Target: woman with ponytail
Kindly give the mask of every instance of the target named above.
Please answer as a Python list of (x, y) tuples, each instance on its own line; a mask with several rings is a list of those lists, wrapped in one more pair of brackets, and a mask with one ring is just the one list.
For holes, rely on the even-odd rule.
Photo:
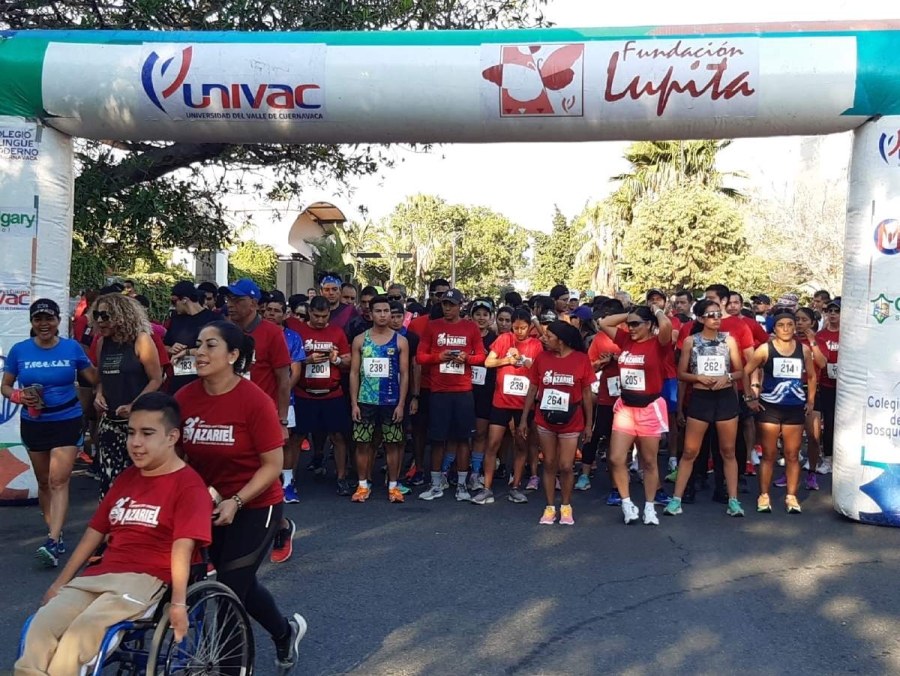
[(235, 592), (250, 615), (271, 635), (276, 647), (276, 666), (282, 674), (296, 663), (298, 644), (306, 630), (306, 622), (298, 613), (287, 619), (279, 610), (271, 594), (257, 579), (257, 570), (270, 550), (281, 520), (283, 495), (279, 479), (283, 461), (283, 438), (277, 410), (271, 397), (247, 378), (252, 361), (255, 345), (253, 337), (231, 322), (218, 321), (208, 325), (200, 332), (195, 355), (198, 379), (179, 390), (176, 397), (181, 407), (183, 424), (182, 443), (188, 461), (208, 485), (215, 504), (212, 542), (208, 554), (217, 572), (217, 579)]

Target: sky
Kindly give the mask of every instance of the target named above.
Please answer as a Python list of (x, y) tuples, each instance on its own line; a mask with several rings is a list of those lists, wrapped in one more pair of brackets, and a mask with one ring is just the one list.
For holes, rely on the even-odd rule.
[[(365, 220), (356, 205), (365, 205), (372, 220), (379, 220), (407, 197), (418, 193), (437, 194), (452, 203), (487, 206), (526, 228), (549, 231), (555, 204), (570, 218), (578, 215), (586, 203), (601, 200), (615, 188), (608, 178), (628, 169), (621, 155), (627, 144), (622, 142), (597, 143), (465, 144), (435, 146), (428, 154), (397, 146), (389, 150), (397, 165), (374, 176), (351, 181), (350, 192), (336, 185), (307, 190), (299, 202), (329, 201), (341, 208), (349, 220)], [(731, 3), (718, 0), (614, 2), (599, 0), (551, 0), (545, 10), (546, 18), (561, 27), (657, 25), (900, 18), (900, 4), (894, 0), (849, 1), (843, 0), (756, 0), (751, 3)], [(735, 186), (782, 194), (804, 166), (802, 158), (815, 151), (813, 170), (830, 180), (844, 175), (849, 158), (850, 140), (846, 134), (828, 137), (812, 144), (799, 138), (739, 139), (719, 157), (721, 171), (742, 171), (749, 175), (749, 186)], [(243, 200), (231, 206), (253, 213), (257, 228), (253, 238), (284, 250), (288, 230), (297, 212), (296, 207), (277, 218), (269, 205)], [(502, 173), (496, 170), (501, 166), (529, 167), (530, 175)]]

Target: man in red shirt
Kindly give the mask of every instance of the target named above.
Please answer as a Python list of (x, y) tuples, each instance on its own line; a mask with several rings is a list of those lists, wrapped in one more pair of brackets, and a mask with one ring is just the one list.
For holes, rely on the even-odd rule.
[[(27, 632), (23, 654), (15, 666), (15, 674), (78, 674), (87, 661), (97, 654), (107, 629), (117, 623), (147, 616), (169, 586), (173, 592), (168, 612), (176, 641), (181, 641), (188, 628), (186, 601), (190, 567), (195, 548), (211, 543), (212, 501), (202, 478), (176, 454), (181, 418), (178, 403), (168, 394), (154, 392), (140, 396), (132, 405), (128, 426), (128, 452), (134, 464), (118, 477), (91, 520), (86, 532), (62, 572), (48, 590)], [(108, 544), (101, 562), (85, 569), (79, 578), (78, 572), (108, 535)]]
[(731, 291), (729, 300), (724, 310), (729, 317), (739, 317), (747, 326), (751, 333), (753, 340), (754, 349), (769, 341), (769, 335), (759, 322), (752, 318), (742, 315), (744, 303), (743, 295), (735, 291)]
[[(414, 417), (413, 430), (414, 473), (409, 479), (409, 483), (414, 486), (419, 486), (425, 484), (425, 475), (424, 450), (428, 440), (428, 425), (430, 414), (431, 376), (431, 367), (422, 365), (420, 361), (420, 387), (418, 397), (413, 396), (417, 401), (417, 411)], [(420, 340), (430, 322), (443, 317), (443, 311), (440, 303), (430, 307), (429, 312), (420, 315), (412, 320), (408, 328), (408, 333), (413, 333)], [(446, 291), (441, 291), (441, 298)]]
[[(678, 388), (677, 370), (675, 363), (675, 352), (682, 330), (682, 322), (671, 313), (666, 313), (672, 325), (672, 338), (663, 363), (663, 397), (666, 401), (670, 420), (677, 418)], [(677, 427), (673, 426), (667, 436), (667, 442), (669, 455), (668, 468), (670, 472), (676, 469), (678, 464), (678, 452), (680, 439)], [(646, 293), (646, 302), (651, 308), (667, 310), (667, 297), (660, 289), (652, 289)], [(659, 504), (667, 504), (668, 497), (661, 485), (656, 497)]]
[(822, 446), (823, 456), (818, 468), (810, 467), (811, 471), (817, 471), (822, 474), (829, 474), (832, 470), (832, 464), (836, 394), (836, 383), (838, 371), (838, 364), (841, 306), (841, 297), (834, 297), (824, 308), (825, 327), (816, 336), (816, 340), (820, 349), (826, 357), (827, 361), (826, 368), (822, 370), (819, 388), (819, 395), (816, 399), (817, 408), (821, 409), (823, 418), (824, 428), (822, 436)]
[(457, 500), (469, 502), (471, 497), (466, 489), (467, 472), (469, 464), (469, 443), (475, 433), (476, 426), (471, 367), (485, 364), (486, 355), (480, 331), (474, 322), (461, 320), (460, 314), (463, 295), (458, 289), (451, 289), (440, 299), (444, 318), (432, 321), (426, 326), (416, 355), (423, 368), (431, 367), (431, 407), (429, 425), (429, 436), (432, 442), (432, 486), (418, 497), (424, 500), (432, 500), (443, 496), (442, 449), (455, 454), (458, 472)]

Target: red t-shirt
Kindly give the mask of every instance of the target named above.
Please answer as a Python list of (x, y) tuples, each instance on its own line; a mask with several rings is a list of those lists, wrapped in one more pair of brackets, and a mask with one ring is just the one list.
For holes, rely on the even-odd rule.
[(597, 361), (602, 354), (610, 353), (616, 356), (600, 371), (595, 373), (598, 387), (596, 392), (598, 405), (609, 406), (614, 405), (618, 398), (621, 390), (619, 365), (617, 359), (622, 350), (605, 332), (596, 334), (588, 350), (588, 357), (591, 362)]
[(73, 338), (80, 343), (89, 324), (88, 318), (87, 314), (82, 313), (82, 314), (76, 316), (73, 325)]
[[(493, 407), (501, 409), (521, 410), (525, 402), (530, 383), (531, 368), (507, 365), (497, 368), (497, 377), (492, 402)], [(543, 353), (543, 347), (539, 340), (530, 337), (523, 341), (517, 341), (514, 334), (510, 332), (499, 336), (491, 346), (491, 350), (501, 359), (507, 356), (510, 349), (515, 348), (521, 356), (534, 360), (539, 355)]]
[[(208, 485), (212, 486), (226, 499), (234, 495), (248, 483), (261, 465), (260, 455), (282, 447), (284, 442), (277, 410), (271, 398), (252, 382), (242, 378), (238, 385), (228, 393), (214, 396), (207, 393), (200, 379), (181, 388), (175, 395), (181, 407), (183, 423), (182, 445), (191, 465)], [(271, 486), (244, 506), (251, 509), (271, 506), (283, 500), (281, 483), (276, 479)]]
[[(409, 323), (408, 331), (416, 334), (421, 339), (425, 329), (431, 320), (428, 313), (418, 316)], [(420, 390), (431, 390), (430, 366), (425, 366), (421, 364), (421, 373)]]
[(839, 331), (835, 332), (828, 329), (824, 329), (816, 334), (816, 341), (819, 348), (826, 357), (828, 362), (825, 369), (820, 372), (820, 377), (819, 382), (822, 387), (832, 389), (836, 387), (836, 382), (839, 347)]
[(675, 362), (675, 352), (677, 340), (679, 340), (684, 329), (681, 321), (677, 317), (669, 316), (673, 332), (678, 332), (678, 337), (669, 344), (668, 349), (668, 353), (663, 365), (664, 371), (664, 376), (665, 380), (677, 378), (677, 370)]
[(259, 322), (255, 328), (249, 332), (255, 342), (255, 348), (250, 369), (250, 380), (259, 386), (278, 406), (278, 387), (274, 372), (279, 369), (285, 369), (290, 366), (291, 360), (282, 328), (270, 322), (264, 320)]
[[(431, 366), (431, 392), (465, 392), (472, 391), (471, 374), (471, 365), (483, 365), (486, 356), (480, 331), (474, 322), (462, 320), (451, 323), (443, 319), (437, 319), (428, 323), (421, 338), (417, 353), (419, 364)], [(466, 364), (444, 363), (440, 361), (440, 354), (446, 350), (458, 350), (470, 356)]]
[[(150, 335), (157, 350), (161, 367), (165, 368), (172, 363), (168, 353), (165, 345), (162, 339), (152, 330)], [(97, 365), (97, 344), (102, 335), (98, 332), (95, 332), (91, 341), (91, 345), (88, 352), (88, 357), (95, 366)]]
[(719, 331), (734, 338), (738, 346), (742, 361), (745, 350), (754, 348), (754, 340), (751, 331), (745, 322), (743, 316), (724, 316), (721, 321)]
[[(306, 363), (301, 366), (302, 375), (295, 390), (295, 395), (303, 399), (331, 399), (343, 396), (341, 384), (341, 369), (328, 361), (317, 364)], [(304, 350), (308, 357), (317, 352), (330, 354), (333, 346), (337, 347), (339, 355), (346, 355), (351, 351), (346, 335), (343, 330), (330, 324), (323, 329), (317, 329), (307, 324), (303, 324), (298, 332), (303, 342)], [(311, 394), (306, 390), (317, 391), (329, 391), (326, 395), (318, 396)]]
[(754, 319), (741, 315), (741, 317), (749, 329), (752, 337), (754, 350), (763, 344), (767, 343), (769, 339), (769, 336), (761, 324)]
[(648, 340), (641, 342), (634, 342), (627, 332), (619, 331), (615, 338), (615, 342), (622, 350), (618, 360), (620, 371), (621, 388), (624, 392), (645, 396), (661, 396), (664, 377), (663, 365), (667, 355), (670, 351), (670, 346), (661, 345), (657, 337), (653, 336)]
[(285, 326), (290, 329), (298, 333), (299, 333), (303, 326), (305, 326), (305, 322), (300, 321), (298, 318), (291, 316), (293, 317), (288, 317), (285, 321)]
[(536, 399), (536, 423), (542, 427), (559, 434), (579, 432), (584, 431), (585, 423), (582, 406), (578, 406), (568, 423), (564, 425), (554, 425), (547, 422), (544, 416), (544, 410), (556, 406), (570, 408), (583, 402), (583, 390), (595, 381), (595, 375), (589, 358), (585, 352), (573, 351), (563, 359), (555, 352), (543, 351), (536, 357), (532, 367), (531, 380), (538, 388)]
[(89, 523), (90, 528), (110, 536), (107, 547), (99, 564), (84, 569), (83, 576), (92, 576), (110, 573), (141, 573), (153, 576), (171, 585), (171, 546), (178, 539), (192, 539), (201, 547), (210, 545), (213, 506), (207, 487), (194, 469), (185, 467), (172, 473), (158, 476), (143, 476), (138, 468), (132, 466), (123, 471), (113, 484)]

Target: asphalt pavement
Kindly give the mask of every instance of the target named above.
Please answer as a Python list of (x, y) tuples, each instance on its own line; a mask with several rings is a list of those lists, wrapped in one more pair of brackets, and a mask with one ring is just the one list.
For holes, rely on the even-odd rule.
[[(784, 489), (773, 489), (774, 514), (755, 514), (755, 493), (743, 497), (748, 517), (732, 520), (706, 490), (679, 518), (662, 518), (660, 527), (622, 524), (620, 509), (605, 506), (606, 478), (599, 473), (592, 491), (574, 495), (575, 527), (537, 525), (544, 503), (537, 493), (526, 506), (508, 503), (502, 490), (493, 506), (457, 504), (450, 493), (432, 503), (411, 499), (401, 505), (390, 505), (380, 485), (368, 503), (360, 505), (334, 495), (332, 478), (317, 479), (304, 472), (300, 478), (301, 503), (286, 508), (298, 525), (293, 558), (284, 565), (265, 565), (260, 574), (285, 612), (300, 611), (310, 622), (296, 673), (306, 676), (340, 674), (375, 676), (545, 676), (619, 674), (630, 676), (760, 674), (897, 674), (900, 670), (900, 570), (898, 530), (859, 525), (839, 517), (832, 509), (828, 477), (819, 493), (801, 492), (803, 515), (787, 515), (780, 507)], [(0, 508), (0, 534), (4, 547), (3, 614), (0, 618), (0, 672), (14, 662), (19, 628), (56, 574), (33, 564), (33, 553), (45, 537), (37, 507)], [(87, 476), (74, 479), (72, 515), (67, 529), (73, 547), (93, 508), (98, 484)], [(257, 628), (257, 675), (274, 674), (270, 641)]]

